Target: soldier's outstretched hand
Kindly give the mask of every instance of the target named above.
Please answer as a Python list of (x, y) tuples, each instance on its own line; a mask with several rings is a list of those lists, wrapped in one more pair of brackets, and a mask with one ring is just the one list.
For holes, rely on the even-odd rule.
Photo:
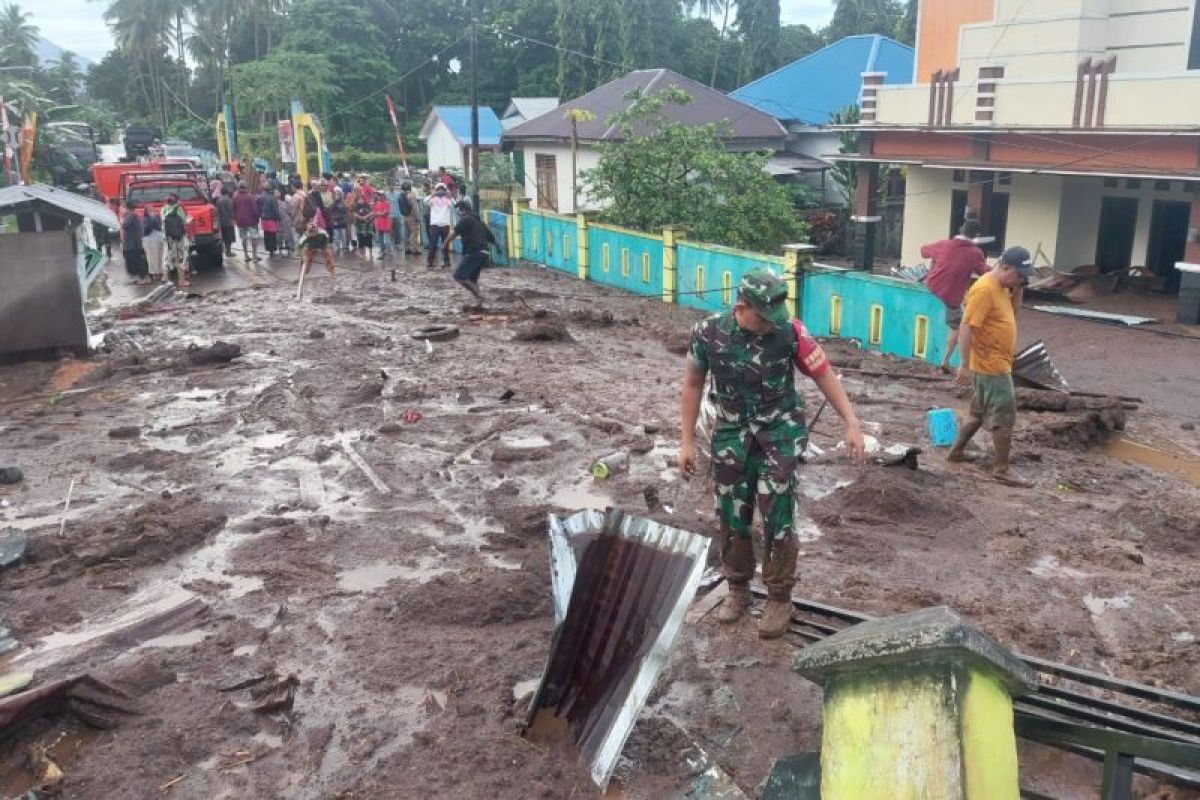
[(695, 473), (695, 465), (696, 457), (694, 444), (683, 444), (680, 448), (679, 454), (677, 458), (677, 465), (680, 471), (682, 477), (686, 480), (690, 479)]

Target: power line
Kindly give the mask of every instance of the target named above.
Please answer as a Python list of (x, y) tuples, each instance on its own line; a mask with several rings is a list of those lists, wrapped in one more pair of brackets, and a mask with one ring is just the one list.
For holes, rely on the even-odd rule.
[(442, 55), (471, 36), (469, 31), (445, 47), (425, 59), (409, 71), (356, 101), (339, 109), (331, 114), (329, 118), (343, 116), (352, 109), (387, 92), (391, 88), (405, 80), (431, 63), (435, 63)]

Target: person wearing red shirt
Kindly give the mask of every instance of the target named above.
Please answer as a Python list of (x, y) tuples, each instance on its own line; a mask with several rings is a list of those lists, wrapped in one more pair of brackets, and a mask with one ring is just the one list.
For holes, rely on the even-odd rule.
[(945, 353), (939, 369), (945, 373), (950, 373), (949, 362), (958, 344), (959, 332), (963, 317), (963, 300), (972, 279), (989, 271), (984, 253), (973, 241), (979, 234), (979, 223), (973, 219), (966, 219), (963, 224), (958, 235), (952, 238), (921, 246), (921, 257), (932, 259), (932, 266), (924, 281), (931, 293), (938, 297), (945, 305), (945, 321), (949, 331)]

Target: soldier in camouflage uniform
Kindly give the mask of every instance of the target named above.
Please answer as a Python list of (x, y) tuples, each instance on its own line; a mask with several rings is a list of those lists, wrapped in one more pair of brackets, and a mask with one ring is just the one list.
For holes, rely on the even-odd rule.
[(722, 533), (722, 561), (730, 592), (716, 617), (723, 622), (737, 621), (750, 605), (749, 583), (756, 569), (751, 527), (756, 507), (763, 522), (765, 550), (763, 578), (768, 590), (768, 603), (758, 631), (763, 638), (776, 638), (785, 632), (790, 618), (798, 546), (794, 529), (796, 468), (808, 436), (803, 410), (803, 401), (794, 386), (795, 369), (811, 377), (846, 423), (848, 446), (855, 461), (862, 463), (862, 430), (839, 381), (820, 348), (798, 321), (792, 322), (786, 305), (787, 289), (784, 281), (766, 269), (749, 272), (740, 283), (737, 302), (731, 310), (696, 323), (692, 333), (682, 398), (683, 429), (679, 465), (684, 477), (692, 476), (695, 463), (694, 433), (706, 376), (712, 374), (711, 395), (717, 410), (712, 439), (715, 502)]

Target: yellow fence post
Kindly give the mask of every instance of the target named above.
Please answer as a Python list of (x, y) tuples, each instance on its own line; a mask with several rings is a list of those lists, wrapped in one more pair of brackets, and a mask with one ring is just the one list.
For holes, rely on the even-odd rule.
[(585, 281), (589, 279), (589, 255), (588, 232), (588, 222), (584, 213), (576, 213), (577, 237), (577, 263), (578, 277)]
[(520, 260), (523, 255), (523, 230), (522, 211), (528, 207), (529, 198), (515, 198), (512, 203), (512, 234), (510, 238), (510, 257), (515, 260)]
[(663, 229), (662, 239), (663, 243), (663, 293), (662, 298), (664, 303), (676, 303), (677, 274), (677, 253), (676, 248), (677, 238), (682, 230), (675, 226), (668, 226)]
[(1012, 698), (1035, 690), (1038, 676), (1017, 657), (944, 606), (863, 623), (800, 650), (794, 660), (795, 670), (824, 687), (820, 795), (823, 800), (863, 800), (867, 798), (927, 798), (931, 800), (1018, 800), (1020, 793)]
[(784, 248), (784, 267), (785, 277), (788, 287), (788, 306), (792, 316), (796, 318), (800, 318), (802, 307), (801, 299), (804, 271), (812, 262), (812, 255), (818, 249), (815, 245), (807, 244), (786, 244)]

